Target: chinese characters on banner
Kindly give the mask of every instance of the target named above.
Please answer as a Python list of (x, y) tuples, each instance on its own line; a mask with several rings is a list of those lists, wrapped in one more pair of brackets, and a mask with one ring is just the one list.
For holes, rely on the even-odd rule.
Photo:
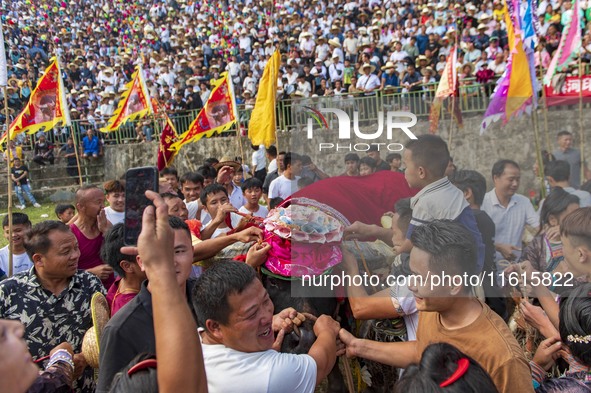
[(565, 78), (563, 83), (556, 86), (544, 86), (548, 104), (548, 106), (559, 105), (572, 105), (577, 104), (580, 96), (581, 88), (582, 86), (582, 94), (584, 102), (591, 102), (591, 76), (584, 76), (581, 79), (577, 76), (570, 76)]

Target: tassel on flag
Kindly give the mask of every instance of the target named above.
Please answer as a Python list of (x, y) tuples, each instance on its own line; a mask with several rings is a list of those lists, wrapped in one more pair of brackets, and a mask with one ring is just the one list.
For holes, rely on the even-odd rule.
[(12, 123), (9, 128), (10, 139), (23, 132), (33, 133), (50, 130), (57, 126), (63, 125), (67, 124), (66, 105), (63, 92), (63, 83), (61, 80), (61, 74), (57, 60), (54, 59), (45, 71), (43, 75), (39, 80), (31, 95), (28, 103)]
[[(430, 133), (435, 134), (438, 128), (442, 105), (444, 100), (448, 97), (452, 97), (456, 94), (457, 88), (457, 46), (454, 46), (451, 51), (447, 59), (446, 64), (431, 107), (430, 118)], [(459, 110), (459, 105), (451, 105), (454, 107), (452, 116), (453, 115), (460, 126), (462, 126), (461, 113), (458, 115)]]
[(99, 131), (104, 132), (110, 132), (115, 131), (129, 120), (134, 120), (154, 113), (149, 94), (145, 83), (141, 66), (140, 65), (132, 76), (132, 81), (127, 84), (124, 92), (121, 97), (118, 107), (115, 111), (112, 116), (107, 122), (106, 126)]
[(237, 110), (232, 83), (228, 76), (227, 72), (221, 73), (221, 78), (214, 82), (214, 87), (206, 103), (189, 127), (187, 131), (178, 137), (178, 141), (172, 144), (171, 148), (178, 152), (183, 145), (200, 140), (203, 137), (209, 137), (215, 133), (220, 133), (228, 130), (237, 122)]
[(171, 149), (171, 146), (178, 141), (178, 138), (176, 130), (169, 117), (164, 113), (166, 125), (162, 131), (160, 138), (158, 154), (157, 159), (157, 165), (158, 171), (162, 171), (165, 168), (171, 165), (175, 157), (179, 151)]

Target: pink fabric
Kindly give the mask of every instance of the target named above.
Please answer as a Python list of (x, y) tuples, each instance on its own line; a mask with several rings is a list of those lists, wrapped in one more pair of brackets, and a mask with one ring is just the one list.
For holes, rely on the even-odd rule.
[[(80, 252), (80, 256), (78, 266), (79, 269), (87, 270), (103, 264), (105, 263), (100, 258), (100, 249), (103, 243), (104, 239), (102, 234), (93, 239), (90, 239), (85, 236), (75, 224), (71, 224), (70, 228), (76, 237), (78, 241)], [(111, 274), (108, 279), (101, 281), (106, 288), (110, 288), (114, 281), (114, 274)]]
[(111, 317), (125, 305), (131, 301), (138, 293), (117, 293), (121, 278), (117, 278), (113, 284), (109, 287), (106, 298), (111, 311)]

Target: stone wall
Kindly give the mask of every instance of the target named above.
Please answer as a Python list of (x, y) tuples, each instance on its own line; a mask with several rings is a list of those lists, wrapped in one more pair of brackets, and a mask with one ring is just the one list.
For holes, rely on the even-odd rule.
[[(464, 126), (462, 130), (454, 126), (450, 151), (458, 168), (474, 169), (484, 174), (491, 187), (490, 172), (493, 164), (497, 159), (506, 158), (514, 160), (522, 166), (522, 183), (520, 192), (524, 193), (536, 187), (533, 172), (533, 166), (535, 162), (535, 142), (533, 125), (531, 115), (512, 120), (505, 126), (495, 122), (482, 137), (479, 133), (482, 114), (464, 118)], [(309, 154), (317, 165), (330, 175), (335, 175), (343, 172), (343, 159), (348, 150), (344, 149), (318, 152), (318, 143), (323, 142), (337, 142), (337, 131), (325, 130), (314, 130), (314, 139), (308, 141), (304, 129), (290, 133), (280, 133), (278, 146), (280, 150), (292, 150), (300, 153)], [(248, 164), (252, 151), (247, 138), (229, 137), (216, 137), (204, 139), (184, 147), (177, 158), (175, 164), (181, 174), (189, 170), (196, 170), (207, 157), (243, 156)], [(156, 164), (157, 143), (118, 145), (105, 148), (105, 170), (106, 176), (118, 177), (124, 175), (126, 168)], [(568, 130), (575, 134), (575, 146), (580, 147), (578, 107), (570, 109), (553, 110), (549, 114), (548, 125), (552, 147), (554, 150), (555, 136), (559, 130)], [(353, 144), (360, 142), (379, 143), (398, 142), (405, 145), (410, 139), (399, 130), (394, 132), (393, 138), (390, 142), (384, 137), (372, 141), (352, 140)], [(588, 130), (591, 123), (591, 112), (586, 107), (583, 122), (586, 137), (585, 150), (587, 158), (591, 153), (591, 141)], [(542, 112), (539, 112), (541, 148), (546, 149), (546, 134)], [(412, 128), (413, 133), (420, 135), (428, 132), (428, 122), (420, 119), (416, 126)], [(447, 141), (449, 137), (450, 122), (445, 120), (440, 123), (440, 135)], [(384, 159), (388, 151), (382, 151), (381, 155)], [(366, 153), (359, 152), (360, 157)], [(374, 130), (366, 129), (368, 133)]]

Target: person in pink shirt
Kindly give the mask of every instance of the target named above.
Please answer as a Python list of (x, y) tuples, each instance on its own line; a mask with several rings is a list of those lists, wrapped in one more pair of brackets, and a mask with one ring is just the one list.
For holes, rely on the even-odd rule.
[(84, 185), (77, 190), (76, 195), (76, 207), (78, 214), (76, 221), (69, 226), (77, 239), (81, 255), (79, 261), (79, 269), (83, 269), (97, 276), (102, 282), (105, 288), (109, 288), (114, 281), (113, 269), (102, 261), (100, 257), (100, 249), (104, 239), (103, 235), (111, 226), (107, 219), (104, 210), (105, 195), (101, 189), (93, 185)]
[(123, 254), (120, 251), (124, 245), (124, 225), (120, 223), (115, 225), (105, 234), (103, 243), (100, 250), (100, 257), (105, 262), (116, 272), (118, 277), (108, 290), (106, 298), (110, 308), (112, 316), (120, 309), (135, 297), (140, 291), (142, 282), (146, 279), (146, 275), (137, 264), (136, 257)]

